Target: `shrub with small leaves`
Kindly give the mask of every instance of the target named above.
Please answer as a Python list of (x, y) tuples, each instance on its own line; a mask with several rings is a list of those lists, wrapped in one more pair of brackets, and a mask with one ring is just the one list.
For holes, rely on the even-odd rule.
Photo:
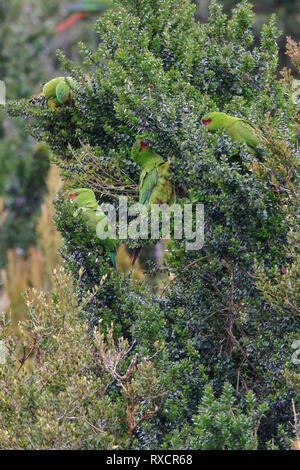
[[(148, 421), (159, 409), (166, 391), (151, 357), (146, 356), (138, 345), (130, 345), (121, 337), (114, 341), (113, 325), (106, 331), (95, 329), (94, 334), (89, 333), (87, 324), (82, 321), (81, 311), (88, 306), (90, 301), (105, 285), (105, 278), (80, 303), (69, 276), (62, 269), (53, 273), (53, 291), (49, 295), (32, 290), (27, 297), (28, 319), (21, 327), (21, 339), (17, 341), (9, 335), (9, 325), (3, 321), (1, 331), (1, 347), (5, 352), (5, 360), (0, 362), (0, 415), (1, 419), (0, 442), (0, 449), (117, 449), (128, 448), (133, 430), (139, 428), (144, 421)], [(119, 394), (115, 383), (122, 389), (123, 395)]]
[(174, 436), (170, 440), (169, 446), (174, 449), (211, 450), (256, 450), (258, 445), (257, 432), (261, 418), (263, 417), (268, 407), (266, 403), (259, 405), (256, 404), (255, 396), (250, 392), (245, 396), (244, 403), (237, 405), (235, 395), (232, 388), (229, 384), (225, 384), (219, 399), (215, 397), (211, 386), (205, 386), (201, 399), (201, 403), (199, 407), (198, 414), (193, 417), (193, 425), (187, 427), (180, 432), (175, 430)]

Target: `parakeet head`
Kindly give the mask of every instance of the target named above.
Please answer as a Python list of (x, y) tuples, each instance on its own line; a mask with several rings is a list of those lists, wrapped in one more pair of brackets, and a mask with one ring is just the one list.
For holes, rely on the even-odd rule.
[(219, 129), (224, 127), (224, 125), (226, 122), (226, 118), (229, 116), (224, 113), (220, 112), (210, 112), (201, 118), (202, 125), (207, 126), (207, 128), (211, 131), (215, 131)]
[(73, 192), (68, 195), (70, 199), (74, 204), (77, 208), (84, 207), (88, 206), (88, 205), (97, 203), (96, 198), (94, 193), (91, 189), (85, 188), (76, 188), (71, 191)]
[(149, 148), (151, 148), (151, 143), (147, 140), (143, 140), (145, 139), (138, 138), (134, 144), (132, 148), (132, 156), (134, 159), (142, 152), (143, 152)]
[(131, 156), (134, 161), (139, 164), (143, 161), (143, 158), (146, 153), (149, 153), (146, 151), (151, 149), (151, 143), (147, 140), (143, 140), (145, 139), (138, 138), (134, 144), (131, 151)]

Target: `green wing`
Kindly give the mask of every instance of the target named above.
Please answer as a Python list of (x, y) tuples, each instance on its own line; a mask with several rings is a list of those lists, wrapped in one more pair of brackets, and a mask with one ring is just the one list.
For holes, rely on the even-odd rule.
[(144, 205), (145, 205), (149, 202), (152, 192), (156, 185), (158, 180), (158, 174), (157, 169), (155, 166), (153, 169), (149, 170), (143, 170), (141, 174), (140, 183), (140, 189), (139, 202)]
[(107, 238), (106, 238), (101, 242), (107, 247), (116, 250), (116, 241), (114, 238), (110, 238), (110, 235), (113, 236), (114, 230), (110, 223), (109, 222), (108, 218), (102, 210), (100, 206), (98, 206), (98, 208), (96, 212), (96, 233), (99, 239), (98, 232), (100, 229), (103, 233), (107, 233)]
[(70, 88), (66, 82), (67, 81), (63, 80), (59, 82), (56, 88), (56, 97), (59, 103), (62, 104), (63, 104), (68, 100), (70, 92)]
[(53, 98), (57, 97), (56, 96), (56, 88), (59, 83), (64, 80), (64, 77), (56, 77), (45, 84), (43, 88), (42, 92), (46, 99)]
[(239, 136), (241, 141), (244, 141), (248, 146), (252, 148), (256, 148), (259, 144), (259, 137), (261, 133), (252, 123), (248, 121), (243, 119), (239, 119), (233, 126), (234, 133), (237, 133)]
[[(73, 214), (74, 217), (77, 217), (79, 213), (82, 213), (86, 219), (86, 223), (88, 230), (97, 235), (101, 245), (109, 250), (111, 259), (114, 267), (116, 267), (116, 248), (117, 246), (115, 238), (115, 233), (113, 227), (110, 225), (107, 217), (98, 204), (95, 210), (95, 207), (90, 208), (88, 207), (79, 207)], [(100, 238), (100, 234), (107, 234), (105, 239)], [(112, 238), (109, 238), (111, 234)]]

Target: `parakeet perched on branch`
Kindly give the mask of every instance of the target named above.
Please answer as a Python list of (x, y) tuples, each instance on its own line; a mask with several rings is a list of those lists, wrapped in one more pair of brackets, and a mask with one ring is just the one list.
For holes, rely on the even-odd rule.
[[(102, 246), (109, 250), (112, 263), (116, 269), (116, 240), (112, 237), (114, 233), (113, 229), (109, 222), (107, 217), (98, 204), (94, 193), (91, 189), (83, 188), (76, 188), (68, 195), (78, 211), (74, 213), (75, 217), (80, 210), (86, 219), (86, 221), (88, 230), (96, 234)], [(100, 233), (104, 235), (100, 239)]]
[(74, 4), (68, 5), (68, 11), (73, 14), (60, 23), (56, 28), (56, 32), (58, 33), (62, 32), (66, 30), (79, 21), (85, 17), (90, 14), (99, 14), (104, 12), (113, 6), (113, 2), (110, 0), (89, 0), (85, 1), (82, 1)]
[(42, 91), (42, 95), (47, 99), (49, 104), (49, 100), (57, 100), (58, 105), (63, 104), (69, 103), (71, 100), (71, 89), (69, 85), (74, 83), (70, 77), (58, 77), (51, 80), (45, 84)]
[(232, 139), (241, 144), (246, 143), (250, 153), (260, 156), (268, 156), (268, 152), (260, 148), (260, 140), (263, 138), (260, 130), (255, 127), (251, 122), (244, 119), (233, 117), (225, 113), (219, 112), (211, 112), (202, 117), (202, 124), (206, 126), (211, 131), (216, 131), (222, 128)]
[[(132, 147), (131, 156), (134, 161), (140, 166), (141, 170), (139, 184), (139, 202), (147, 207), (152, 204), (156, 204), (161, 205), (166, 204), (171, 205), (175, 198), (175, 190), (171, 180), (170, 163), (165, 160), (151, 149), (151, 144), (145, 140), (138, 139)], [(132, 257), (132, 265), (134, 264), (141, 250), (141, 246), (134, 250)]]
[[(63, 104), (70, 103), (71, 99), (72, 90), (69, 84), (74, 84), (73, 80), (69, 77), (56, 77), (44, 84), (42, 92), (37, 96), (43, 96), (47, 101), (49, 107), (57, 107)], [(34, 97), (29, 100), (29, 102), (34, 102)]]
[(137, 140), (134, 145), (131, 152), (131, 156), (136, 163), (140, 166), (141, 170), (139, 185), (139, 202), (147, 207), (150, 204), (156, 204), (160, 205), (165, 204), (170, 204), (174, 201), (175, 195), (174, 187), (171, 181), (170, 163), (154, 152), (151, 148), (150, 143), (144, 140)]
[[(261, 158), (270, 157), (269, 153), (260, 146), (264, 138), (260, 130), (253, 125), (250, 121), (243, 119), (234, 117), (222, 112), (211, 112), (202, 117), (201, 121), (203, 125), (207, 126), (208, 130), (215, 131), (222, 129), (234, 140), (240, 144), (244, 143), (248, 146), (248, 152)], [(275, 182), (271, 182), (274, 188), (278, 198), (279, 204), (282, 205), (278, 187)], [(274, 178), (273, 170), (271, 173)]]

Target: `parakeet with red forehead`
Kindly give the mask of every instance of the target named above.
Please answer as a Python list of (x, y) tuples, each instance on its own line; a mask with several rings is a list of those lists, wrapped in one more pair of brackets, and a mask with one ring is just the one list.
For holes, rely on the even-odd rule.
[[(139, 202), (147, 207), (152, 204), (156, 204), (161, 205), (166, 204), (171, 205), (175, 198), (175, 191), (174, 186), (171, 181), (170, 163), (166, 161), (159, 155), (152, 150), (150, 142), (142, 139), (137, 139), (131, 150), (131, 158), (140, 166), (141, 170), (139, 184)], [(134, 249), (132, 256), (132, 264), (133, 266), (142, 248), (140, 247)]]
[(260, 143), (263, 138), (261, 131), (252, 124), (251, 122), (241, 118), (234, 117), (222, 112), (211, 112), (202, 117), (202, 124), (206, 126), (208, 130), (213, 132), (224, 128), (225, 133), (238, 143), (246, 143), (249, 152), (258, 156), (268, 156), (268, 153), (260, 147)]
[(112, 263), (116, 269), (116, 239), (113, 237), (114, 231), (107, 217), (98, 204), (94, 193), (91, 189), (83, 188), (75, 188), (69, 195), (70, 199), (77, 209), (74, 214), (76, 216), (80, 210), (86, 219), (86, 222), (88, 230), (96, 234), (102, 246), (109, 250)]
[(152, 150), (150, 142), (140, 139), (138, 139), (132, 147), (131, 156), (135, 162), (139, 165), (141, 169), (139, 185), (139, 202), (147, 207), (150, 204), (156, 204), (160, 205), (165, 204), (172, 204), (175, 198), (175, 192), (174, 187), (171, 181), (170, 163), (166, 161), (159, 155)]
[[(71, 102), (71, 98), (72, 92), (70, 84), (74, 86), (73, 80), (69, 77), (56, 77), (44, 84), (42, 91), (38, 96), (44, 97), (47, 101), (49, 107), (55, 108), (61, 105), (66, 104)], [(34, 102), (35, 98), (34, 97), (29, 100), (29, 102)]]
[[(265, 140), (260, 130), (254, 126), (251, 122), (241, 118), (234, 117), (222, 112), (211, 112), (202, 117), (201, 121), (203, 125), (207, 126), (208, 130), (213, 132), (222, 129), (235, 141), (240, 144), (244, 143), (248, 146), (248, 152), (261, 158), (265, 158), (270, 156), (268, 152), (261, 148), (261, 143)], [(280, 207), (282, 204), (277, 183), (271, 181), (276, 193)], [(271, 171), (271, 176), (274, 177), (273, 171)]]

